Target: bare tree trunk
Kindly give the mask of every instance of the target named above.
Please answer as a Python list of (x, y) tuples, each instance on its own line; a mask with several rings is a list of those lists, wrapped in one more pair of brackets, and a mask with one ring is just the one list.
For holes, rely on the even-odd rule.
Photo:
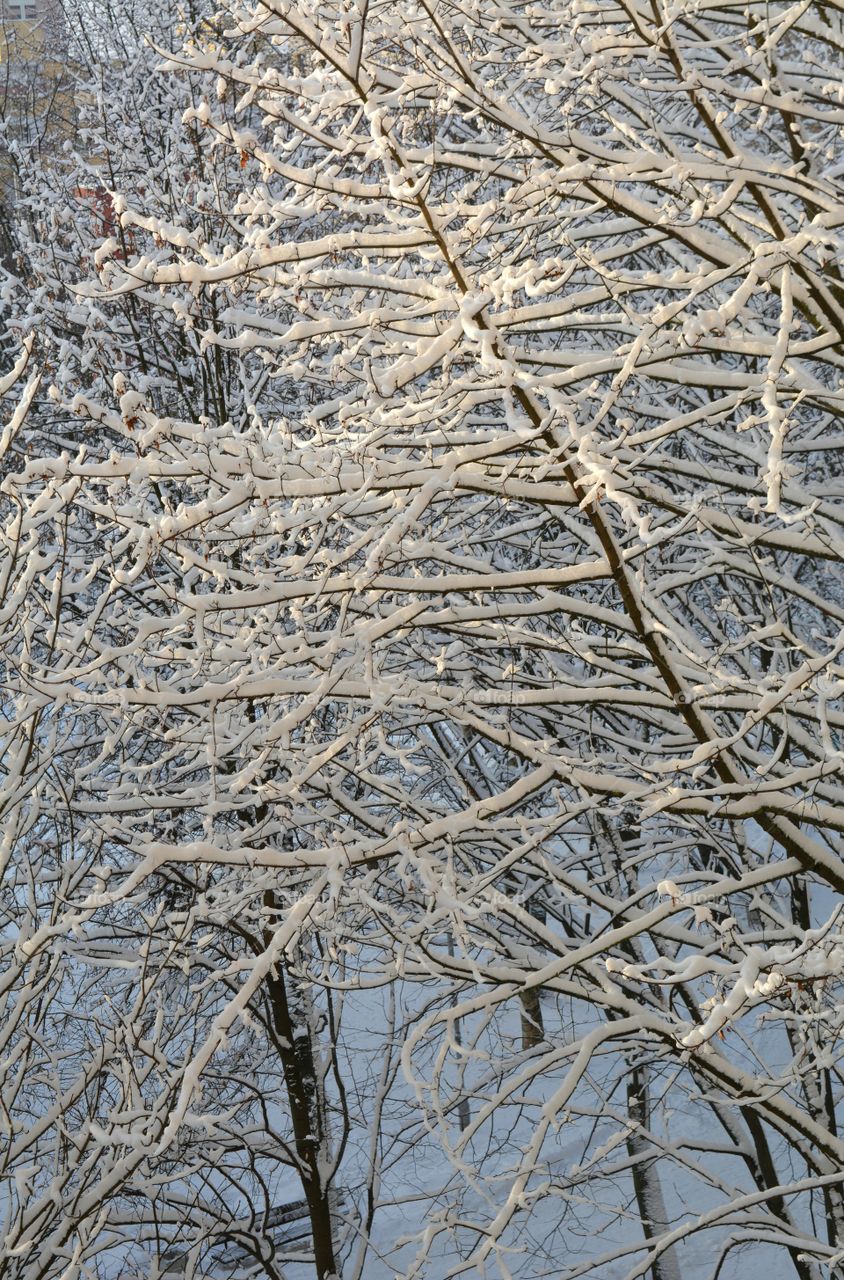
[(287, 1091), (299, 1172), (307, 1202), (312, 1233), (317, 1280), (332, 1280), (339, 1275), (334, 1234), (333, 1199), (331, 1184), (326, 1180), (321, 1159), (326, 1144), (325, 1113), (322, 1103), (322, 1081), (314, 1055), (309, 1025), (298, 1025), (294, 983), (280, 965), (266, 984), (277, 1038), (276, 1043), (282, 1064)]
[[(534, 986), (525, 990), (521, 995), (522, 1010), (521, 1021), (522, 1044), (523, 1050), (529, 1050), (541, 1044), (545, 1038), (541, 1002), (542, 988)], [(536, 901), (536, 894), (527, 903), (528, 912), (544, 925), (546, 913), (542, 905)]]
[[(627, 1077), (627, 1105), (631, 1126), (627, 1139), (627, 1149), (632, 1161), (632, 1174), (635, 1196), (645, 1237), (650, 1241), (654, 1241), (671, 1227), (656, 1166), (656, 1155), (647, 1156), (649, 1148), (640, 1131), (649, 1127), (650, 1100), (644, 1068), (636, 1067), (631, 1069)], [(650, 1272), (651, 1280), (682, 1280), (680, 1268), (675, 1249), (671, 1246), (658, 1255), (651, 1264)]]
[(522, 1005), (521, 1024), (522, 1046), (523, 1050), (529, 1050), (542, 1043), (544, 1038), (544, 1030), (541, 1007), (541, 988), (533, 987), (522, 992), (520, 997)]
[[(461, 1131), (465, 1131), (471, 1123), (471, 1109), (468, 1097), (463, 1093), (459, 1098), (457, 1110), (459, 1127)], [(455, 1020), (454, 1029), (454, 1038), (457, 1045), (462, 1045), (463, 1042), (461, 1020), (458, 1016)], [(448, 949), (449, 955), (454, 956), (454, 943), (453, 934), (448, 933)], [(451, 1004), (454, 1008), (457, 1003), (457, 995), (454, 991), (451, 996)]]

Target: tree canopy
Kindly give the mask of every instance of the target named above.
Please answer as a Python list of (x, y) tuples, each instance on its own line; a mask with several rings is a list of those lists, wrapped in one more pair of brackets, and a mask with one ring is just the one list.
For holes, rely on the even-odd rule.
[(98, 6), (67, 7), (76, 131), (52, 150), (9, 139), (16, 191), (9, 195), (0, 553), (3, 697), (0, 1032), (0, 1275), (18, 1280), (174, 1275), (291, 1280), (446, 1280), (457, 1276), (680, 1280), (844, 1278), (842, 1094), (844, 586), (842, 579), (844, 20), (837, 2), (376, 0)]

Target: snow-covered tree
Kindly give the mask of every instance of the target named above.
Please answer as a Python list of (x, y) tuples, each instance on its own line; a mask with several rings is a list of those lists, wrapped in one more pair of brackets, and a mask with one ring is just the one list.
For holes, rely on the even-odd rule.
[[(63, 1208), (68, 1255), (51, 1270), (51, 1212), (6, 1241), (9, 1275), (59, 1275), (157, 1241), (160, 1265), (204, 1266), (208, 1242), (235, 1241), (234, 1274), (377, 1276), (725, 1277), (766, 1267), (807, 1280), (844, 1276), (840, 1119), (842, 628), (840, 471), (844, 289), (840, 272), (844, 25), (833, 4), (392, 3), (267, 0), (155, 25), (161, 73), (96, 101), (86, 145), (109, 180), (47, 179), (104, 191), (112, 227), (31, 201), (28, 299), (16, 302), (20, 329), (38, 328), (50, 395), (6, 479), (4, 556), (21, 583), (6, 625), (19, 787), (11, 796), (14, 868), (32, 864), (27, 832), (74, 871), (66, 885), (12, 898), (19, 966), (67, 955), (54, 1005), (86, 1044), (89, 967), (102, 963), (120, 994), (97, 1079), (144, 1080), (69, 1108), (116, 1180)], [(280, 1158), (298, 1177), (310, 1219), (309, 1265), (269, 1228), (279, 1189), (266, 1172)], [(58, 1093), (25, 1105), (62, 1133)], [(44, 1164), (14, 1184), (51, 1196)]]

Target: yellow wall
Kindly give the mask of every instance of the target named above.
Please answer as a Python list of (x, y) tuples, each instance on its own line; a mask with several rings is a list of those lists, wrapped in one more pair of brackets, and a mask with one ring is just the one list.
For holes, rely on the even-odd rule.
[[(15, 61), (30, 62), (39, 58), (43, 52), (46, 38), (44, 20), (15, 20), (7, 16), (0, 18), (0, 62)], [(7, 11), (15, 6), (6, 6)]]

